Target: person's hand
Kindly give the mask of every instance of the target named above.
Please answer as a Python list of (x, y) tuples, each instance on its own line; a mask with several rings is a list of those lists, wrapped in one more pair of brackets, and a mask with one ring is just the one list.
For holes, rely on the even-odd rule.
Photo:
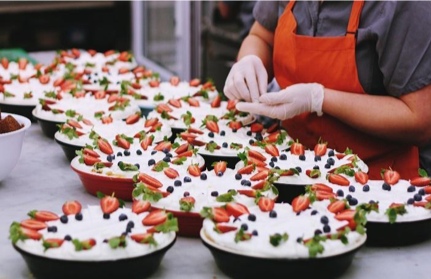
[(265, 94), (259, 97), (259, 103), (249, 103), (241, 102), (236, 105), (237, 110), (255, 114), (264, 115), (273, 118), (283, 120), (292, 118), (305, 112), (315, 112), (320, 116), (323, 114), (322, 109), (324, 94), (324, 88), (321, 84), (313, 83), (306, 84), (297, 84), (290, 86), (285, 89), (278, 92)]
[(247, 102), (257, 101), (259, 97), (267, 92), (268, 75), (261, 59), (254, 55), (249, 55), (242, 58), (241, 60), (234, 64), (226, 80), (224, 91), (225, 95), (230, 99), (240, 100), (244, 100)]

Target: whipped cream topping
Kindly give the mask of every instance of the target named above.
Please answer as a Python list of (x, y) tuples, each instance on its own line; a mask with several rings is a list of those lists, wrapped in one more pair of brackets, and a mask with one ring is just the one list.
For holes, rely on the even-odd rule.
[[(248, 207), (250, 214), (246, 214), (234, 219), (232, 215), (229, 222), (225, 223), (218, 223), (222, 225), (234, 226), (238, 230), (224, 233), (218, 233), (215, 229), (215, 223), (209, 219), (205, 219), (203, 225), (203, 230), (201, 234), (205, 241), (217, 246), (229, 252), (263, 258), (284, 258), (289, 259), (310, 258), (308, 248), (304, 245), (303, 240), (311, 239), (315, 234), (316, 229), (322, 231), (324, 226), (321, 221), (322, 216), (326, 216), (330, 230), (329, 234), (337, 233), (337, 229), (344, 227), (348, 223), (345, 221), (339, 221), (334, 218), (334, 215), (323, 208), (315, 215), (311, 215), (312, 210), (308, 209), (298, 214), (294, 212), (289, 204), (275, 204), (274, 210), (276, 213), (276, 217), (270, 217), (270, 213), (261, 211), (258, 206)], [(344, 253), (356, 248), (365, 242), (366, 236), (360, 234), (354, 231), (350, 231), (346, 236), (348, 240), (348, 244), (344, 244), (338, 239), (334, 240), (330, 239), (320, 242), (324, 248), (323, 253), (317, 255), (317, 257), (327, 257)], [(243, 233), (258, 234), (253, 236), (248, 240), (235, 242), (235, 236), (242, 226), (248, 227)], [(286, 242), (281, 241), (278, 246), (273, 246), (270, 242), (270, 236), (277, 234), (282, 235), (287, 232), (288, 238)], [(250, 216), (251, 215), (255, 216), (255, 221), (250, 221)]]
[[(60, 220), (47, 222), (48, 227), (57, 227), (57, 232), (48, 232), (48, 228), (39, 231), (43, 236), (44, 239), (56, 238), (63, 239), (67, 236), (82, 241), (90, 239), (94, 239), (97, 244), (88, 250), (76, 251), (72, 241), (64, 241), (60, 247), (45, 250), (42, 240), (37, 241), (29, 239), (15, 243), (18, 247), (29, 253), (44, 257), (66, 260), (95, 262), (99, 261), (124, 259), (142, 256), (164, 248), (174, 241), (175, 237), (175, 232), (163, 233), (154, 233), (153, 236), (157, 243), (157, 246), (146, 244), (140, 244), (130, 238), (130, 235), (142, 233), (146, 233), (149, 228), (143, 225), (142, 220), (150, 213), (146, 212), (137, 215), (127, 208), (120, 208), (110, 214), (110, 219), (104, 219), (100, 206), (89, 206), (88, 208), (81, 211), (83, 219), (79, 221), (75, 219), (75, 215), (68, 215), (68, 222), (64, 225)], [(126, 236), (126, 247), (120, 247), (113, 249), (109, 244), (104, 242), (114, 237), (119, 237), (126, 231), (128, 222), (134, 223), (131, 233)], [(118, 219), (121, 214), (127, 215), (127, 220), (121, 221)]]

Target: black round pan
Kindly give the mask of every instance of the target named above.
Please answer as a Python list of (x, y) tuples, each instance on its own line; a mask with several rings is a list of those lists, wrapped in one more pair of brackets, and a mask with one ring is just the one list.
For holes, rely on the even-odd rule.
[(376, 222), (368, 221), (366, 225), (367, 231), (367, 245), (372, 246), (402, 246), (416, 244), (427, 240), (431, 238), (431, 218), (423, 220), (407, 222), (402, 222), (391, 224), (388, 222)]
[(284, 184), (275, 182), (274, 185), (278, 190), (279, 191), (279, 195), (277, 199), (278, 204), (279, 203), (288, 203), (290, 204), (297, 196), (305, 194), (305, 189), (306, 185), (302, 185)]
[(281, 259), (261, 258), (227, 252), (208, 243), (208, 240), (204, 240), (201, 233), (201, 238), (203, 243), (211, 252), (215, 260), (217, 265), (223, 273), (232, 278), (310, 278), (314, 279), (319, 278), (333, 278), (339, 276), (345, 272), (351, 264), (355, 254), (363, 245), (356, 248), (345, 253), (333, 256), (321, 258), (297, 259)]
[(16, 114), (23, 116), (29, 119), (33, 122), (35, 122), (32, 112), (35, 108), (34, 104), (33, 106), (16, 105), (8, 104), (1, 103), (0, 106), (1, 111), (4, 112)]
[(77, 155), (76, 156), (76, 151), (80, 150), (84, 147), (80, 146), (72, 145), (55, 139), (55, 140), (61, 147), (66, 157), (69, 161), (72, 161)]
[(143, 256), (132, 258), (118, 260), (102, 261), (77, 261), (54, 259), (32, 254), (25, 251), (14, 245), (14, 248), (22, 255), (34, 277), (41, 279), (74, 279), (121, 278), (125, 278), (130, 279), (147, 277), (154, 273), (158, 268), (165, 253), (175, 244), (176, 238), (172, 243), (165, 247), (152, 253)]
[(49, 137), (50, 138), (54, 138), (55, 133), (59, 130), (59, 127), (56, 125), (62, 124), (65, 122), (52, 121), (39, 118), (34, 114), (33, 113), (33, 118), (38, 122), (45, 136)]
[(225, 156), (211, 155), (199, 153), (204, 159), (205, 160), (205, 164), (208, 170), (212, 170), (213, 169), (212, 164), (215, 162), (223, 161), (227, 162), (227, 167), (233, 169), (235, 169), (236, 164), (240, 161), (239, 157), (235, 156)]

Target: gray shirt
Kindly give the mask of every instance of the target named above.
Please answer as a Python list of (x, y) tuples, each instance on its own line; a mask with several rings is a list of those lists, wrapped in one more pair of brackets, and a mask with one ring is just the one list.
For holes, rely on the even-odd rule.
[[(390, 1), (374, 2), (366, 1), (363, 8), (357, 35), (356, 60), (359, 78), (362, 86), (367, 93), (377, 95), (389, 95), (397, 97), (419, 90), (431, 83), (431, 2), (406, 2)], [(293, 13), (298, 25), (296, 34), (319, 37), (332, 36), (345, 36), (352, 5), (351, 1), (341, 2), (337, 1), (311, 2), (298, 1), (294, 6)], [(254, 18), (268, 30), (275, 31), (279, 18), (284, 11), (288, 1), (259, 1), (253, 11)], [(420, 158), (421, 166), (431, 173), (431, 144), (420, 149)]]

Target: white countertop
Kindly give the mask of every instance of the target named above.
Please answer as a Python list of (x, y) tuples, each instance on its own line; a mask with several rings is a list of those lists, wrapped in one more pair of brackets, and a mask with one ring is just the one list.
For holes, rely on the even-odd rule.
[[(44, 136), (36, 123), (27, 132), (20, 161), (18, 165), (9, 177), (0, 183), (0, 279), (7, 279), (32, 278), (31, 274), (22, 258), (13, 248), (8, 238), (9, 225), (14, 221), (19, 221), (25, 218), (27, 212), (33, 209), (44, 209), (59, 212), (64, 201), (74, 199), (79, 200), (83, 205), (99, 203), (99, 199), (86, 193), (78, 177), (71, 169), (59, 145)], [(352, 265), (347, 271), (342, 278), (426, 278), (429, 273), (428, 265), (431, 248), (431, 240), (422, 244), (399, 248), (378, 248), (364, 247), (356, 256)], [(226, 278), (217, 267), (209, 251), (202, 245), (200, 240), (179, 237), (173, 248), (168, 251), (159, 269), (151, 278)]]

